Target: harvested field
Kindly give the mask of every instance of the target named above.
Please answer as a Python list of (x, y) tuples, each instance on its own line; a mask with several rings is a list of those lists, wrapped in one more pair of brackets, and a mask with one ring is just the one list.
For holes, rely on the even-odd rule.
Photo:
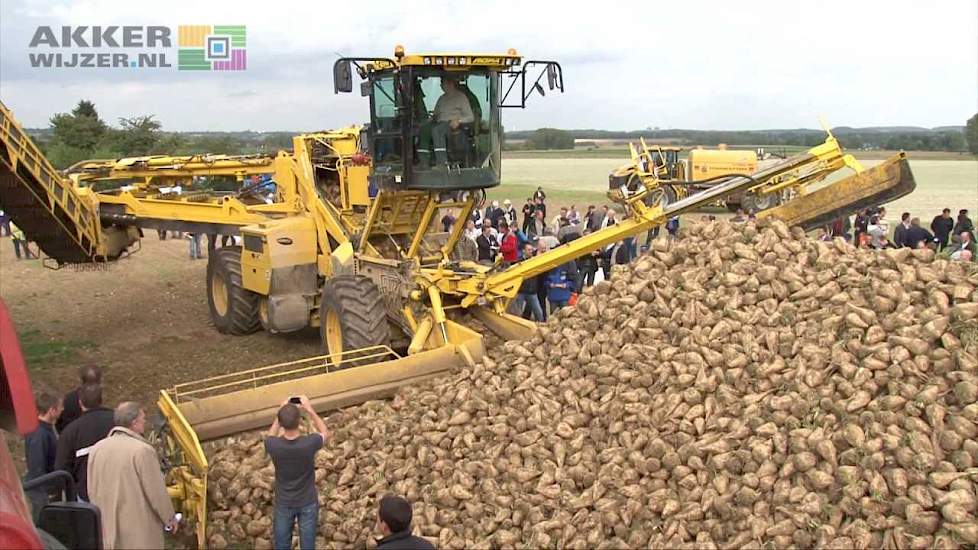
[[(955, 548), (978, 544), (978, 274), (973, 266), (935, 258), (930, 251), (859, 251), (842, 242), (818, 243), (779, 222), (743, 228), (717, 222), (691, 226), (686, 239), (655, 241), (653, 251), (586, 292), (576, 307), (563, 310), (529, 342), (510, 342), (494, 349), (481, 364), (423, 386), (404, 389), (393, 402), (371, 402), (328, 417), (333, 438), (317, 459), (316, 478), (322, 494), (318, 546), (371, 547), (378, 499), (391, 491), (415, 502), (415, 528), (443, 548), (822, 547)], [(231, 439), (212, 455), (209, 545), (267, 547), (271, 536), (272, 469), (255, 435)]]

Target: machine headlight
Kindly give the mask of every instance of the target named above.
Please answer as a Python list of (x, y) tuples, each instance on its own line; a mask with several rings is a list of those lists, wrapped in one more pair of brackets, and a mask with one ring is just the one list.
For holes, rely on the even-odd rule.
[(439, 65), (443, 64), (443, 58), (439, 57), (435, 57), (437, 58), (434, 58), (434, 64)]
[(430, 57), (424, 57), (424, 65), (431, 65), (431, 61), (432, 61)]
[(455, 65), (456, 63), (457, 58), (453, 57), (448, 57), (447, 59), (446, 57), (447, 65)]

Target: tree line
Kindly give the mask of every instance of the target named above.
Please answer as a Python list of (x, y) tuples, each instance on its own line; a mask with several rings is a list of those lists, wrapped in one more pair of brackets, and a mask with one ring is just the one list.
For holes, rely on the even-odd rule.
[[(506, 139), (523, 141), (522, 149), (571, 149), (576, 139), (608, 139), (637, 140), (641, 137), (647, 140), (671, 141), (680, 144), (701, 144), (710, 145), (722, 143), (730, 145), (798, 146), (809, 147), (822, 143), (825, 137), (824, 131), (810, 129), (743, 131), (711, 131), (675, 129), (634, 131), (580, 130), (564, 130), (545, 128), (539, 130), (506, 132)], [(833, 129), (833, 133), (846, 149), (871, 149), (970, 152), (978, 155), (978, 121), (975, 115), (969, 120), (964, 128), (916, 129), (861, 129), (841, 127)]]
[[(116, 127), (111, 126), (102, 119), (91, 101), (81, 100), (70, 113), (59, 113), (50, 118), (50, 129), (32, 132), (42, 150), (57, 168), (62, 169), (82, 160), (160, 154), (185, 155), (203, 153), (244, 154), (269, 153), (291, 148), (293, 134), (289, 132), (258, 133), (254, 132), (167, 132), (153, 114), (119, 118)], [(599, 130), (565, 130), (553, 128), (542, 128), (532, 131), (507, 132), (506, 139), (523, 140), (521, 148), (539, 150), (574, 149), (575, 139), (626, 139), (671, 140), (681, 144), (711, 144), (783, 146), (815, 146), (823, 141), (825, 133), (815, 130), (719, 131), (679, 130), (655, 130), (624, 132)], [(933, 129), (865, 129), (837, 128), (832, 130), (843, 146), (849, 149), (872, 149), (945, 151), (978, 153), (978, 113), (969, 119), (964, 128)]]
[(56, 168), (63, 169), (82, 160), (114, 158), (160, 154), (184, 155), (204, 153), (231, 154), (273, 153), (292, 147), (292, 133), (285, 132), (265, 133), (261, 134), (249, 132), (239, 134), (223, 132), (191, 133), (165, 132), (161, 123), (153, 114), (119, 118), (115, 127), (111, 126), (101, 118), (93, 102), (82, 99), (70, 113), (59, 113), (50, 118), (50, 129), (31, 132), (41, 149)]

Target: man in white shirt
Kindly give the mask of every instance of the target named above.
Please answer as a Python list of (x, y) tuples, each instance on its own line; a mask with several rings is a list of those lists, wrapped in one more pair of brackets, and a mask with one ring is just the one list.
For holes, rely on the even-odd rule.
[(422, 126), (421, 137), (419, 147), (419, 160), (423, 169), (427, 168), (430, 163), (430, 157), (429, 142), (426, 134), (430, 134), (430, 141), (433, 146), (436, 166), (442, 167), (448, 163), (447, 152), (447, 137), (450, 132), (458, 129), (460, 125), (474, 122), (474, 116), (468, 96), (459, 89), (457, 81), (449, 77), (442, 77), (441, 82), (441, 87), (444, 93), (437, 101), (434, 110), (433, 119)]

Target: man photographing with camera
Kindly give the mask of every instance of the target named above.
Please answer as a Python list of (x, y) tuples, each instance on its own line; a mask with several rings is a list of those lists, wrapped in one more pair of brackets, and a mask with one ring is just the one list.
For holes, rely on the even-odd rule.
[[(299, 521), (299, 545), (302, 550), (313, 549), (318, 528), (318, 493), (315, 486), (315, 454), (324, 447), (328, 434), (326, 425), (314, 410), (306, 396), (296, 396), (284, 400), (265, 440), (265, 449), (273, 461), (275, 472), (273, 543), (275, 549), (290, 549), (294, 524)], [(303, 413), (310, 419), (315, 432), (303, 435), (299, 429), (301, 417)]]

